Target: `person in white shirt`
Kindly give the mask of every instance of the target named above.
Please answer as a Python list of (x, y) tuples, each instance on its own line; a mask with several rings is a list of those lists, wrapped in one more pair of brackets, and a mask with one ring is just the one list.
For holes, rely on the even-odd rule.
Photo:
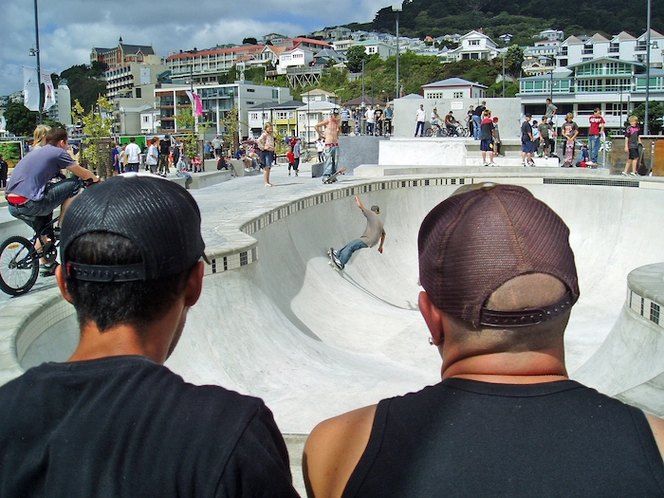
[(418, 135), (418, 129), (421, 137), (424, 135), (424, 126), (427, 118), (427, 114), (422, 103), (420, 107), (416, 113), (416, 124), (415, 137), (419, 136)]
[(140, 147), (134, 142), (136, 141), (135, 137), (131, 137), (130, 142), (124, 149), (123, 153), (126, 158), (126, 172), (139, 172), (139, 167), (141, 151)]
[(371, 104), (365, 113), (366, 125), (366, 134), (370, 136), (374, 134), (375, 112)]

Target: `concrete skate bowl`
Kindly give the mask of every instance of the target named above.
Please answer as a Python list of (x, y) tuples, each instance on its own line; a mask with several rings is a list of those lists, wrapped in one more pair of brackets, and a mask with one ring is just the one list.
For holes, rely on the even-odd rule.
[[(187, 330), (169, 365), (192, 381), (218, 383), (263, 397), (274, 412), (284, 432), (306, 432), (322, 418), (439, 381), (441, 363), (436, 350), (427, 344), (428, 333), (417, 309), (417, 280), (416, 235), (422, 219), (430, 209), (453, 192), (464, 179), (432, 180), (374, 182), (307, 199), (311, 206), (292, 204), (270, 214), (271, 219), (245, 225), (245, 229), (257, 242), (257, 262), (206, 279), (203, 303), (192, 311)], [(664, 191), (637, 187), (640, 183), (603, 181), (582, 185), (573, 181), (505, 179), (499, 181), (523, 184), (552, 207), (568, 222), (579, 269), (582, 297), (574, 309), (567, 334), (567, 360), (572, 374), (594, 354), (622, 313), (628, 273), (640, 265), (664, 261), (660, 221), (664, 220)], [(388, 239), (382, 256), (374, 249), (357, 252), (343, 273), (336, 272), (329, 266), (326, 251), (330, 246), (339, 247), (363, 232), (365, 221), (352, 199), (359, 194), (365, 205), (380, 204)], [(623, 370), (632, 369), (629, 358), (623, 358)]]
[[(441, 362), (436, 349), (428, 345), (428, 333), (417, 308), (418, 287), (416, 237), (420, 224), (427, 212), (462, 184), (484, 179), (459, 176), (364, 182), (356, 179), (320, 194), (292, 200), (253, 219), (237, 223), (244, 248), (237, 245), (225, 256), (208, 243), (215, 255), (215, 273), (205, 277), (202, 299), (190, 312), (183, 338), (167, 365), (193, 383), (212, 383), (264, 398), (283, 432), (306, 433), (324, 418), (439, 381)], [(557, 211), (570, 227), (580, 277), (581, 299), (574, 308), (566, 336), (567, 361), (570, 373), (608, 393), (621, 373), (632, 377), (614, 395), (639, 388), (664, 372), (650, 353), (648, 369), (634, 378), (633, 371), (643, 342), (610, 332), (614, 326), (636, 334), (643, 329), (659, 330), (659, 335), (649, 333), (651, 347), (664, 332), (659, 325), (624, 307), (628, 274), (637, 267), (664, 261), (661, 227), (664, 216), (664, 184), (646, 181), (503, 177), (496, 182), (522, 184)], [(380, 204), (387, 234), (384, 255), (374, 249), (357, 251), (343, 273), (330, 268), (326, 252), (330, 246), (340, 247), (363, 232), (365, 221), (352, 199), (358, 194), (365, 205)], [(29, 346), (21, 346), (23, 367), (35, 361)], [(604, 341), (625, 344), (619, 352), (616, 346), (599, 348)], [(612, 376), (598, 366), (609, 362)]]

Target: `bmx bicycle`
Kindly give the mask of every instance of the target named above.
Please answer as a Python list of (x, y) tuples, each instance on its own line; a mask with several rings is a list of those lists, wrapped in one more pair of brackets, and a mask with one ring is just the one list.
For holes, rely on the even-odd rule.
[(446, 136), (446, 132), (444, 128), (443, 128), (438, 124), (434, 123), (431, 127), (428, 127), (425, 131), (425, 136), (428, 137), (444, 137)]
[[(40, 259), (44, 258), (47, 264), (51, 264), (56, 261), (60, 240), (60, 229), (56, 224), (60, 216), (54, 218), (38, 232), (29, 239), (22, 236), (12, 236), (0, 243), (0, 289), (9, 295), (18, 296), (26, 293), (32, 289), (40, 272)], [(45, 235), (51, 238), (37, 249), (36, 242)], [(81, 187), (86, 189), (92, 182), (90, 181), (81, 181)]]
[[(59, 228), (53, 228), (59, 217), (56, 217), (45, 227), (39, 233), (35, 233), (30, 239), (20, 236), (12, 236), (6, 239), (0, 246), (0, 289), (9, 295), (17, 296), (27, 293), (34, 285), (39, 274), (40, 259), (44, 258), (49, 265), (55, 262), (60, 241)], [(35, 245), (38, 238), (50, 232), (51, 240), (38, 249)]]

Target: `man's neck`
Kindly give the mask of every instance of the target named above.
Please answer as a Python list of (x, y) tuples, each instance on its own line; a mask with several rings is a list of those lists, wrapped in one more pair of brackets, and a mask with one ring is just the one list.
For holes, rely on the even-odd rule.
[(529, 384), (549, 382), (566, 379), (568, 376), (563, 357), (558, 351), (552, 350), (545, 351), (510, 353), (505, 352), (474, 355), (455, 360), (447, 354), (442, 369), (442, 378), (463, 378), (494, 383), (519, 384)]

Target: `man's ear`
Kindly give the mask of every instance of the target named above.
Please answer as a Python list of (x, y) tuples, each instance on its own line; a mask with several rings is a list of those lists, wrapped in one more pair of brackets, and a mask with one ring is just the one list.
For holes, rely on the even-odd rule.
[(200, 261), (192, 271), (187, 282), (185, 290), (185, 306), (193, 306), (198, 300), (202, 291), (202, 283), (204, 274), (205, 264), (204, 262)]
[(434, 345), (440, 346), (444, 340), (443, 325), (443, 312), (434, 306), (430, 299), (425, 291), (421, 291), (419, 295), (418, 302), (420, 311), (430, 331), (432, 339)]
[(73, 300), (66, 287), (65, 277), (64, 270), (62, 265), (58, 265), (56, 268), (55, 273), (56, 280), (61, 293), (64, 299), (73, 305)]

